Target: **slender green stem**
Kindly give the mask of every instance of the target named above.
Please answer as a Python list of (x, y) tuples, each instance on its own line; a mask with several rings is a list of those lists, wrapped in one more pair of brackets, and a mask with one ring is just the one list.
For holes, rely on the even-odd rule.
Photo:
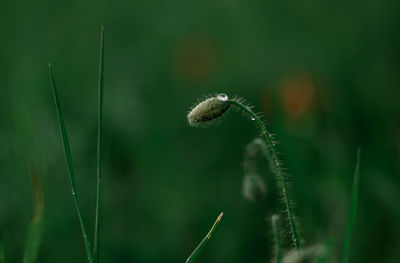
[(98, 126), (97, 149), (97, 183), (96, 206), (95, 224), (94, 239), (93, 254), (95, 263), (99, 262), (99, 252), (100, 230), (99, 218), (100, 216), (100, 200), (101, 178), (101, 153), (102, 131), (102, 123), (103, 101), (103, 90), (104, 68), (104, 26), (102, 26), (101, 29), (100, 45), (99, 66), (98, 92)]
[(357, 153), (357, 159), (354, 174), (353, 180), (353, 184), (351, 196), (351, 201), (349, 217), (347, 223), (346, 234), (344, 246), (343, 251), (343, 258), (342, 262), (344, 263), (348, 263), (349, 261), (349, 255), (351, 239), (356, 217), (358, 198), (359, 193), (360, 175), (359, 171), (360, 169), (361, 152), (360, 148), (358, 148)]
[(292, 240), (294, 245), (297, 250), (301, 250), (300, 236), (298, 232), (296, 224), (290, 197), (286, 180), (284, 176), (284, 172), (281, 164), (279, 160), (278, 153), (272, 140), (272, 136), (258, 115), (255, 113), (248, 107), (237, 100), (233, 99), (228, 101), (235, 106), (240, 110), (241, 110), (253, 120), (259, 128), (262, 136), (266, 142), (269, 148), (273, 162), (275, 168), (273, 172), (277, 176), (278, 182), (281, 188), (282, 188), (283, 200), (286, 210)]
[(80, 224), (89, 263), (93, 263), (92, 252), (90, 248), (90, 243), (87, 236), (83, 221), (80, 210), (79, 200), (76, 188), (75, 178), (75, 174), (72, 157), (66, 128), (65, 126), (61, 108), (57, 92), (54, 76), (53, 69), (51, 63), (49, 63), (49, 68), (51, 84), (52, 90), (53, 88), (54, 99), (58, 116), (59, 123), (65, 155), (69, 172), (70, 181), (72, 189), (72, 194), (77, 213)]
[(282, 260), (280, 244), (280, 239), (279, 220), (279, 216), (275, 214), (274, 214), (271, 219), (272, 223), (272, 228), (274, 237), (275, 247), (275, 263), (281, 263)]
[(216, 228), (221, 219), (223, 215), (223, 212), (221, 212), (206, 236), (205, 236), (201, 242), (187, 259), (185, 263), (191, 263), (195, 262), (196, 259), (207, 242), (211, 237), (211, 236)]

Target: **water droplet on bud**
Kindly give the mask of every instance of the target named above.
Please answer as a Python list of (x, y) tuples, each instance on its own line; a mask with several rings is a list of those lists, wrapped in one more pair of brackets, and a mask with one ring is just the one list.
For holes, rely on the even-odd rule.
[(227, 95), (222, 93), (223, 94), (219, 94), (217, 97), (218, 100), (223, 101), (228, 101), (228, 99), (229, 99)]
[(197, 104), (196, 106), (192, 108), (187, 117), (189, 125), (194, 126), (200, 126), (206, 124), (211, 124), (212, 121), (217, 119), (220, 117), (229, 109), (231, 105), (228, 100), (228, 96), (225, 94), (220, 94), (214, 97), (211, 97)]

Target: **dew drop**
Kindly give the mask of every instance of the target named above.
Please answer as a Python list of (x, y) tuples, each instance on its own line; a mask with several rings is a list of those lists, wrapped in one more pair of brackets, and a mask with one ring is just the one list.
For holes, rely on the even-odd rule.
[(220, 93), (217, 97), (218, 100), (223, 101), (228, 101), (228, 96), (227, 95), (222, 93), (221, 95)]
[(256, 119), (252, 117), (251, 116), (251, 120), (254, 121)]

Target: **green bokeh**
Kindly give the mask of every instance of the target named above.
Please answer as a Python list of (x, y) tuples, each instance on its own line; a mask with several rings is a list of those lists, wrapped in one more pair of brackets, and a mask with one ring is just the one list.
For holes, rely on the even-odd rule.
[(47, 63), (52, 60), (76, 168), (78, 189), (89, 234), (93, 236), (96, 173), (97, 83), (99, 35), (101, 25), (105, 25), (104, 161), (103, 210), (101, 256), (103, 262), (183, 262), (201, 240), (220, 211), (224, 211), (224, 217), (198, 262), (269, 262), (272, 250), (271, 224), (264, 219), (280, 209), (275, 184), (265, 166), (260, 165), (267, 182), (267, 199), (259, 204), (248, 203), (241, 194), (243, 147), (258, 134), (252, 124), (235, 112), (229, 112), (220, 125), (207, 129), (190, 128), (186, 122), (186, 112), (203, 95), (222, 92), (243, 97), (266, 115), (271, 130), (281, 142), (280, 149), (291, 177), (292, 192), (306, 245), (329, 241), (333, 243), (333, 254), (339, 261), (344, 238), (357, 145), (362, 147), (360, 199), (351, 251), (351, 262), (397, 262), (400, 257), (400, 102), (400, 31), (399, 1), (265, 1), (214, 0), (192, 1), (27, 1), (2, 1), (0, 11), (0, 225), (7, 262), (21, 261), (26, 234), (33, 211), (33, 192), (29, 171), (33, 167), (40, 173), (44, 189), (45, 229), (38, 262), (86, 262), (85, 251), (72, 198), (49, 80)]

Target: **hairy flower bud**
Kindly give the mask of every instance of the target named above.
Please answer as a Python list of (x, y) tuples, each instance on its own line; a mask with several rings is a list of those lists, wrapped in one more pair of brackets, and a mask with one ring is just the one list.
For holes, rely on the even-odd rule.
[(228, 100), (228, 96), (225, 94), (219, 94), (219, 95), (207, 99), (199, 103), (191, 109), (187, 117), (189, 125), (193, 126), (197, 126), (209, 123), (216, 119), (220, 117), (230, 108), (230, 104)]
[(266, 192), (266, 187), (264, 182), (261, 177), (257, 174), (246, 174), (243, 179), (243, 193), (244, 197), (250, 201), (255, 202), (262, 200), (265, 196)]
[(298, 263), (319, 262), (327, 262), (328, 258), (328, 254), (329, 254), (327, 249), (325, 245), (318, 244), (311, 247), (305, 248), (303, 250), (299, 251), (294, 250), (290, 252), (284, 257), (282, 262), (285, 263)]

